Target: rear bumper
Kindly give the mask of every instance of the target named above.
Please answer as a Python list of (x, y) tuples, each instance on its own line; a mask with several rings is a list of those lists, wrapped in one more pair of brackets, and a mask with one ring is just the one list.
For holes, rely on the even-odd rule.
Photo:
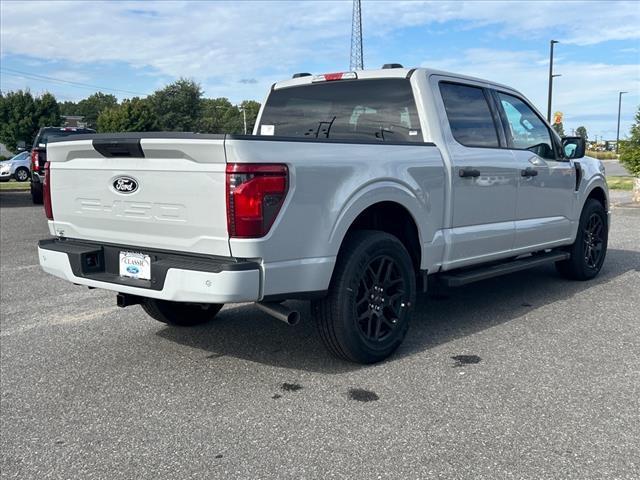
[[(228, 303), (257, 301), (261, 297), (260, 286), (261, 271), (258, 263), (246, 260), (146, 249), (137, 247), (96, 243), (76, 240), (55, 238), (40, 241), (38, 249), (40, 265), (46, 272), (74, 283), (134, 295), (173, 301), (204, 303)], [(118, 270), (118, 256), (120, 251), (137, 251), (150, 255), (152, 259), (151, 280), (139, 280), (120, 277)]]

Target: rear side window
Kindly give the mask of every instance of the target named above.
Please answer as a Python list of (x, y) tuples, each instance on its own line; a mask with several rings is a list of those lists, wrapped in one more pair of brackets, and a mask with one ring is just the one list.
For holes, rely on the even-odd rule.
[(423, 142), (423, 138), (419, 123), (415, 102), (409, 80), (405, 79), (372, 79), (325, 82), (276, 90), (271, 93), (265, 106), (258, 132), (262, 135), (272, 135), (289, 137), (373, 141)]
[(489, 105), (482, 88), (464, 85), (440, 82), (440, 89), (450, 127), (454, 138), (463, 145), (471, 147), (499, 147), (497, 131)]

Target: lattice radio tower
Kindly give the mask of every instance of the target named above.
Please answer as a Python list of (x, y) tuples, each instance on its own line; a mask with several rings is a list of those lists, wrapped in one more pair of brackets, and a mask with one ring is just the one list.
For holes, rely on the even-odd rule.
[(361, 0), (353, 0), (352, 32), (351, 37), (350, 71), (351, 71), (364, 69), (363, 62), (363, 51), (362, 30), (361, 7)]

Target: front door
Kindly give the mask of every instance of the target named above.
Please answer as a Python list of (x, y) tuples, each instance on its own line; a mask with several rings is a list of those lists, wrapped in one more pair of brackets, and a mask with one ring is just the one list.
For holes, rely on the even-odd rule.
[(506, 135), (519, 169), (519, 178), (514, 249), (530, 250), (534, 248), (544, 248), (567, 242), (571, 237), (575, 196), (576, 171), (572, 163), (562, 158), (548, 126), (525, 100), (511, 94), (497, 91), (497, 97), (502, 117), (505, 122)]
[(504, 144), (504, 138), (499, 125), (499, 118), (491, 101), (490, 92), (481, 86), (440, 81), (439, 88), (448, 125), (442, 125), (452, 169), (451, 226), (446, 268), (459, 267), (510, 255), (514, 240), (517, 190), (519, 171), (516, 167), (512, 152)]

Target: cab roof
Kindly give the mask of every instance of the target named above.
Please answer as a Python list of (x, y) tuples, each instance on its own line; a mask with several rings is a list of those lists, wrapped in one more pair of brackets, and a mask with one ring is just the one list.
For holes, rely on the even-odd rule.
[[(360, 70), (353, 72), (357, 75), (357, 79), (401, 78), (404, 78), (421, 73), (429, 77), (433, 75), (443, 76), (482, 83), (490, 86), (513, 90), (511, 87), (484, 79), (435, 69), (425, 68), (406, 68), (390, 68), (382, 69)], [(310, 84), (314, 83), (314, 78), (323, 75), (327, 75), (327, 73), (316, 75), (314, 74), (285, 80), (277, 82), (273, 85), (273, 89), (279, 89)], [(346, 74), (351, 72), (347, 71), (342, 73)]]

